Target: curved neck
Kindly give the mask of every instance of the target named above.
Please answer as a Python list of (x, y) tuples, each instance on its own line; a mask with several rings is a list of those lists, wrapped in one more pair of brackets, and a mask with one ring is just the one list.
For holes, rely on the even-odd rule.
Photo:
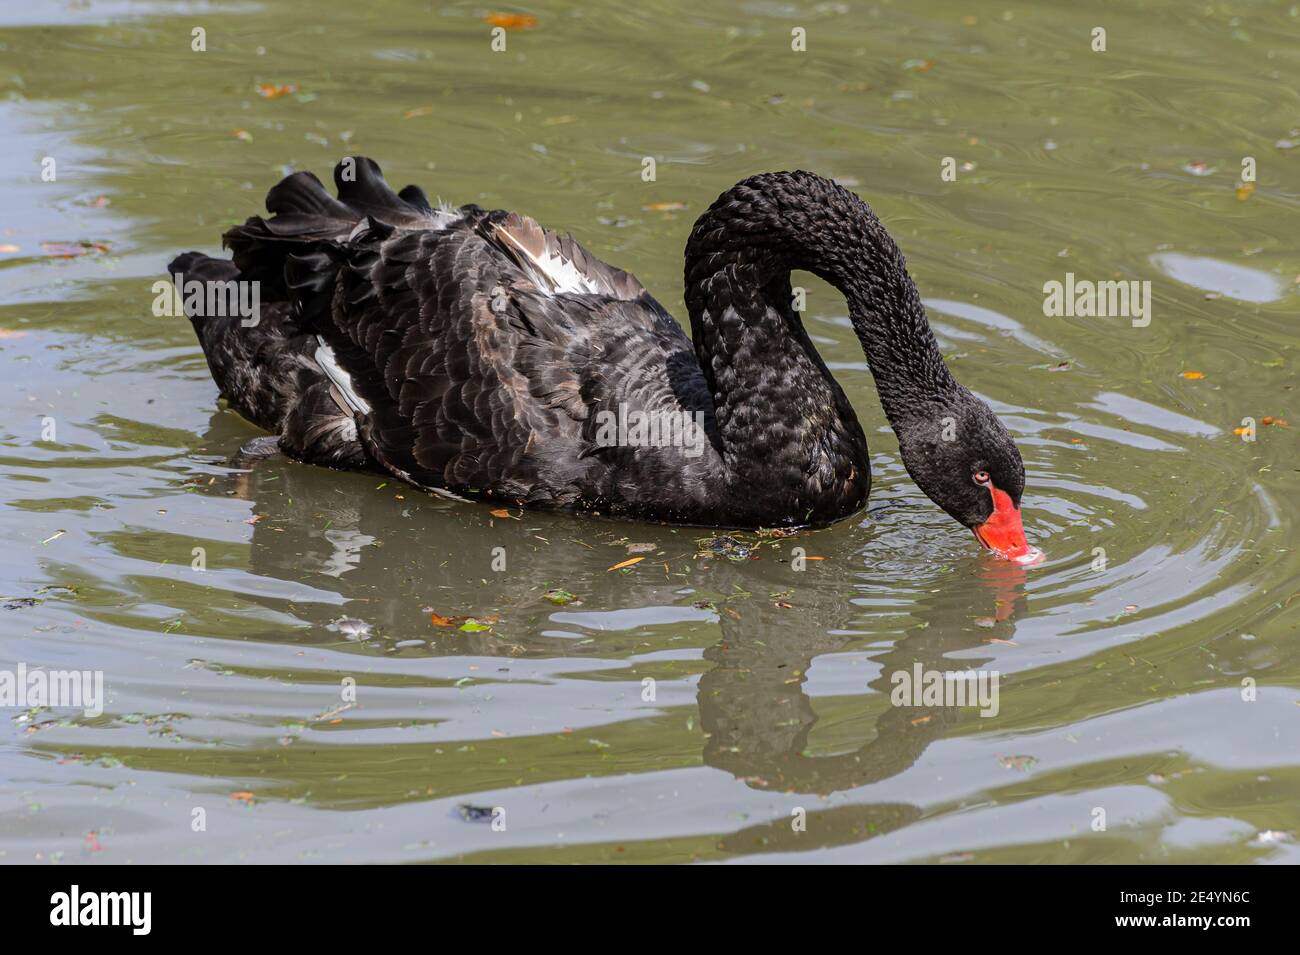
[[(808, 270), (837, 288), (846, 298), (850, 318), (870, 366), (886, 416), (896, 431), (908, 419), (942, 406), (958, 387), (946, 367), (899, 249), (866, 203), (840, 185), (806, 172), (764, 174), (747, 179), (723, 194), (696, 222), (686, 250), (686, 297), (697, 354), (712, 393), (725, 452), (728, 421), (771, 422), (764, 408), (788, 403), (791, 390), (802, 390), (830, 403), (839, 391), (806, 334), (791, 301), (790, 271)], [(798, 429), (801, 423), (787, 419), (783, 430)]]

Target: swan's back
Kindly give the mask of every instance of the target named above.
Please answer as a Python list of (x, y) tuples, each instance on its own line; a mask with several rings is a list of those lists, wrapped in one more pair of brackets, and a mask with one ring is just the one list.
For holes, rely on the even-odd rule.
[[(255, 217), (225, 233), (234, 267), (192, 253), (177, 260), (180, 270), (201, 279), (223, 271), (260, 284), (264, 321), (250, 330), (229, 319), (192, 315), (217, 383), (238, 409), (271, 407), (249, 417), (280, 436), (282, 448), (306, 460), (321, 460), (317, 439), (324, 435), (330, 454), (363, 460), (424, 488), (535, 506), (586, 507), (680, 520), (703, 520), (717, 501), (718, 461), (714, 447), (633, 447), (601, 440), (600, 426), (627, 409), (703, 420), (711, 428), (711, 403), (690, 343), (680, 327), (630, 274), (599, 261), (568, 236), (558, 236), (525, 216), (470, 207), (435, 209), (418, 187), (392, 192), (374, 162), (359, 157), (336, 168), (337, 199), (310, 173), (294, 173), (271, 190), (266, 202), (271, 218)], [(254, 400), (263, 393), (282, 397), (278, 402)], [(293, 382), (279, 369), (293, 365)]]

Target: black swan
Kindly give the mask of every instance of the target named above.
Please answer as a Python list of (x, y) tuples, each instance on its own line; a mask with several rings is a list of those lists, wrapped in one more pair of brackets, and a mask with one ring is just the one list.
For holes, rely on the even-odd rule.
[[(374, 161), (353, 156), (335, 168), (336, 200), (309, 171), (291, 174), (268, 192), (266, 218), (254, 217), (224, 233), (233, 262), (186, 252), (169, 265), (215, 380), (231, 407), (274, 436), (263, 443), (307, 463), (382, 470), (426, 491), (531, 507), (560, 508), (664, 521), (734, 528), (821, 526), (855, 513), (868, 497), (870, 474), (866, 441), (852, 407), (816, 351), (794, 307), (790, 270), (812, 271), (842, 292), (908, 471), (923, 492), (994, 552), (1025, 564), (1041, 556), (1025, 539), (1019, 512), (1025, 473), (1016, 444), (992, 410), (951, 377), (898, 247), (865, 202), (833, 181), (802, 171), (756, 175), (725, 191), (695, 223), (685, 251), (685, 293), (692, 338), (632, 275), (601, 262), (576, 243), (521, 215), (471, 206), (434, 208), (418, 186), (392, 192)], [(224, 290), (256, 287), (259, 313), (251, 318), (222, 307)]]

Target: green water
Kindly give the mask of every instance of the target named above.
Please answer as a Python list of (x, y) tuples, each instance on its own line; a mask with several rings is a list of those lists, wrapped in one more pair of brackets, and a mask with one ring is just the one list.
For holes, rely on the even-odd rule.
[[(1300, 862), (1300, 589), (1295, 220), (1300, 191), (1300, 10), (1286, 3), (565, 3), (518, 10), (538, 17), (494, 53), (484, 6), (373, 2), (176, 4), (91, 1), (0, 10), (0, 368), (0, 667), (100, 669), (108, 698), (100, 717), (65, 708), (0, 710), (0, 862), (527, 861)], [(991, 560), (908, 481), (840, 299), (808, 276), (807, 328), (862, 418), (877, 479), (869, 509), (835, 528), (752, 544), (751, 560), (697, 555), (701, 531), (512, 512), (436, 500), (382, 479), (271, 461), (238, 471), (229, 459), (257, 431), (222, 408), (188, 325), (152, 315), (152, 285), (176, 250), (216, 251), (223, 228), (259, 211), (263, 193), (289, 168), (326, 172), (349, 153), (376, 157), (395, 186), (415, 181), (445, 200), (525, 211), (632, 272), (681, 318), (681, 249), (693, 218), (723, 189), (753, 172), (799, 166), (838, 178), (870, 201), (902, 246), (955, 374), (994, 406), (1019, 440), (1027, 466), (1026, 530), (1049, 560), (1029, 571)], [(950, 706), (891, 706), (892, 673), (979, 668), (1001, 674), (998, 715)], [(1151, 281), (1152, 318), (1045, 316), (1043, 284), (1077, 279)], [(488, 631), (433, 626), (430, 613), (488, 619)], [(1237, 191), (1244, 156), (1256, 160), (1255, 189)], [(567, 589), (582, 602), (557, 607), (542, 594)], [(503, 809), (496, 827), (461, 806)], [(268, 99), (257, 85), (296, 85), (296, 93)], [(1107, 51), (1091, 50), (1093, 27), (1107, 28)], [(56, 159), (57, 179), (41, 181), (42, 158)]]

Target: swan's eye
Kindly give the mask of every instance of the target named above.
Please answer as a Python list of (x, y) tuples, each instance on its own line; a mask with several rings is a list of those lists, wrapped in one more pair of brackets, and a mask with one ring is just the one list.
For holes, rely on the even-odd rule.
[(981, 485), (987, 485), (990, 481), (990, 477), (986, 471), (982, 470), (973, 473), (972, 478), (974, 482)]

